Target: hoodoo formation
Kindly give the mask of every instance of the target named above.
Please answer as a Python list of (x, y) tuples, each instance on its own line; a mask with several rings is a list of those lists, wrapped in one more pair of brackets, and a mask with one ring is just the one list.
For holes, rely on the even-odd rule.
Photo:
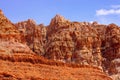
[(14, 24), (4, 16), (3, 12), (0, 9), (0, 42), (1, 40), (0, 47), (0, 63), (1, 61), (0, 70), (0, 79), (9, 80), (27, 79), (34, 80), (120, 80), (120, 27), (113, 23), (108, 25), (99, 24), (96, 22), (91, 23), (87, 22), (72, 22), (64, 18), (63, 16), (57, 15), (53, 18), (48, 26), (44, 26), (43, 24), (37, 25), (34, 20), (30, 19), (26, 21), (19, 22)]

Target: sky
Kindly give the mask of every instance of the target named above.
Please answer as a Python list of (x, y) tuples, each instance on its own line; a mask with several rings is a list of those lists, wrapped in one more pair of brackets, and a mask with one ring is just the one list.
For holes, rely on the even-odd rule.
[(98, 23), (105, 24), (116, 23), (114, 24), (120, 25), (120, 0), (1, 0), (0, 3), (0, 8), (4, 13), (6, 17), (10, 19), (13, 23), (16, 23), (20, 21), (24, 21), (28, 19), (34, 19), (37, 24), (41, 24), (42, 23), (46, 25), (49, 25), (50, 22), (53, 17), (57, 14), (59, 14), (63, 16), (67, 19), (71, 21), (75, 21), (82, 22), (84, 21), (89, 22), (97, 21)]

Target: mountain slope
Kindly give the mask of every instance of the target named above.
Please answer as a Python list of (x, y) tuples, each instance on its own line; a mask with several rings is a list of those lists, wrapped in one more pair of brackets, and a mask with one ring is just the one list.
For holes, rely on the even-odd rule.
[[(0, 75), (1, 79), (5, 78), (10, 80), (13, 79), (59, 79), (67, 80), (71, 79), (76, 80), (76, 79), (85, 80), (89, 78), (89, 79), (94, 80), (105, 80), (111, 80), (110, 76), (115, 80), (119, 80), (120, 72), (120, 59), (119, 61), (120, 55), (120, 29), (118, 25), (112, 24), (107, 25), (99, 24), (96, 22), (91, 23), (87, 22), (72, 22), (64, 18), (63, 16), (57, 15), (53, 18), (48, 26), (44, 26), (43, 24), (37, 25), (33, 20), (29, 19), (26, 21), (19, 22), (15, 24), (14, 24), (4, 16), (3, 12), (0, 9), (0, 42), (1, 40), (0, 47), (0, 60), (2, 65), (1, 66), (1, 71)], [(35, 74), (36, 75), (32, 74), (31, 70), (33, 70)], [(26, 65), (30, 63), (30, 66)], [(53, 69), (53, 73), (51, 69), (51, 67)], [(14, 70), (18, 70), (18, 74), (16, 71)], [(47, 74), (48, 78), (45, 77)], [(30, 69), (26, 71), (25, 69)], [(4, 67), (3, 71), (2, 67)]]

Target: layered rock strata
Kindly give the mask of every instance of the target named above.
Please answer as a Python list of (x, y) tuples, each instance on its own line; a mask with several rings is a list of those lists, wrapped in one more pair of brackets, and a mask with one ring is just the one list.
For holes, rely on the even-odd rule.
[(38, 25), (35, 23), (36, 22), (31, 19), (26, 20), (28, 21), (19, 22), (16, 24), (14, 24), (18, 27), (17, 28), (23, 36), (24, 38), (25, 43), (29, 46), (31, 50), (32, 50), (36, 53), (40, 55), (43, 55), (45, 53), (44, 49), (45, 51), (44, 46), (46, 39), (45, 40), (46, 36), (46, 29), (43, 24)]
[[(35, 22), (28, 20), (29, 21), (20, 22), (16, 24), (16, 25), (19, 30), (21, 26), (24, 26), (23, 30), (25, 30), (24, 35), (26, 34), (28, 37), (25, 36), (26, 42), (31, 49), (38, 54), (42, 55), (49, 59), (61, 61), (65, 63), (72, 63), (85, 65), (89, 65), (96, 66), (103, 69), (103, 71), (112, 76), (113, 77), (119, 76), (119, 57), (120, 49), (119, 51), (120, 45), (120, 29), (117, 25), (113, 24), (107, 25), (99, 24), (96, 22), (91, 23), (85, 22), (71, 22), (63, 17), (59, 15), (56, 15), (51, 21), (49, 25), (46, 27), (42, 25), (39, 25), (35, 24)], [(34, 45), (37, 45), (35, 48)], [(27, 33), (30, 32), (30, 34)], [(37, 43), (34, 42), (38, 41), (37, 42)], [(32, 47), (30, 46), (31, 44), (32, 46)], [(40, 28), (39, 30), (37, 29)], [(40, 36), (35, 36), (38, 35)]]
[(29, 19), (27, 21), (19, 22), (15, 24), (11, 23), (11, 21), (6, 18), (1, 10), (0, 11), (0, 42), (1, 40), (0, 47), (0, 52), (1, 54), (22, 53), (33, 53), (33, 52), (40, 56), (42, 56), (48, 59), (54, 60), (55, 61), (59, 61), (66, 64), (70, 63), (75, 64), (100, 67), (99, 68), (101, 69), (115, 80), (119, 80), (120, 78), (120, 29), (118, 25), (112, 24), (107, 25), (99, 24), (96, 22), (91, 23), (87, 22), (71, 22), (63, 17), (59, 15), (57, 15), (53, 18), (48, 26), (44, 26), (43, 24), (37, 25), (33, 20)]
[(19, 32), (15, 25), (12, 23), (11, 22), (11, 21), (6, 18), (1, 10), (0, 11), (0, 52), (3, 53), (8, 53), (6, 54), (13, 53), (33, 53), (31, 49), (30, 51), (30, 48), (25, 44), (24, 43), (23, 39), (22, 41), (22, 36)]

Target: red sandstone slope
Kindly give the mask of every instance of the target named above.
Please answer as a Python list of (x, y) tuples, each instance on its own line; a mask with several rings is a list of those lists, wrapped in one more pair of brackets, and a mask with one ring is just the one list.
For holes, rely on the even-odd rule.
[[(120, 29), (117, 25), (113, 24), (107, 25), (98, 24), (97, 22), (90, 23), (86, 22), (71, 22), (63, 17), (59, 15), (56, 15), (51, 21), (50, 26), (49, 24), (46, 28), (44, 25), (40, 25), (40, 26), (35, 24), (31, 21), (31, 23), (29, 20), (27, 21), (17, 23), (16, 25), (19, 30), (22, 25), (23, 25), (24, 28), (21, 29), (27, 30), (22, 34), (28, 33), (25, 35), (27, 36), (31, 35), (31, 38), (27, 37), (25, 37), (26, 41), (26, 43), (28, 43), (28, 46), (36, 52), (36, 53), (41, 55), (44, 56), (49, 59), (61, 61), (67, 63), (75, 63), (79, 64), (96, 66), (103, 69), (105, 73), (109, 74), (111, 76), (115, 75), (117, 79), (118, 78), (120, 74), (119, 71), (119, 63), (120, 43), (119, 45), (120, 39)], [(29, 34), (28, 31), (31, 32), (33, 32)], [(30, 39), (33, 42), (29, 42)], [(34, 24), (35, 25), (33, 27), (32, 24)], [(39, 36), (35, 36), (39, 34)], [(35, 50), (40, 49), (37, 51)], [(29, 45), (30, 43), (31, 45), (31, 46)], [(114, 66), (117, 65), (116, 67)], [(39, 27), (39, 31), (38, 29)]]
[(67, 64), (44, 59), (44, 58), (35, 55), (27, 54), (15, 54), (7, 55), (3, 54), (1, 55), (0, 56), (0, 64), (1, 62), (0, 69), (0, 79), (5, 80), (27, 80), (25, 79), (34, 80), (71, 80), (69, 79), (74, 80), (112, 80), (112, 79), (103, 73), (100, 69), (96, 67), (80, 65), (72, 64)]
[(33, 20), (29, 19), (27, 21), (19, 22), (16, 24), (14, 24), (18, 27), (17, 28), (24, 37), (25, 41), (25, 42), (30, 48), (32, 50), (36, 53), (40, 55), (43, 55), (45, 53), (44, 48), (45, 41), (46, 39), (45, 40), (46, 34), (46, 27), (45, 29), (44, 25), (40, 24), (41, 25), (37, 25)]
[[(59, 15), (56, 15), (51, 21), (50, 25), (46, 26), (42, 25), (43, 24), (38, 25), (32, 20), (25, 21), (16, 23), (15, 25), (10, 22), (4, 15), (2, 11), (0, 11), (0, 41), (1, 39), (0, 48), (0, 57), (1, 63), (4, 65), (0, 66), (5, 68), (1, 70), (1, 80), (2, 78), (15, 79), (67, 79), (67, 80), (71, 79), (75, 80), (78, 79), (83, 80), (87, 80), (88, 78), (92, 80), (105, 80), (112, 80), (104, 73), (107, 73), (110, 77), (111, 75), (114, 80), (119, 80), (120, 72), (120, 59), (119, 61), (120, 55), (120, 28), (116, 25), (115, 24), (105, 25), (98, 24), (97, 22), (90, 23), (86, 22), (71, 22), (63, 17)], [(34, 70), (35, 75), (33, 77), (30, 70)], [(52, 72), (51, 69), (52, 67), (55, 67)], [(47, 75), (49, 77), (48, 78), (44, 77)], [(43, 74), (47, 73), (46, 72), (48, 73), (44, 76)], [(33, 55), (33, 52), (37, 54)], [(30, 66), (29, 66), (25, 64), (30, 64)], [(14, 70), (18, 70), (18, 74), (16, 71)], [(30, 69), (26, 71), (25, 69)], [(78, 70), (80, 72), (75, 72)], [(10, 55), (5, 55), (5, 54), (9, 54)], [(43, 58), (46, 57), (47, 59)], [(41, 69), (42, 67), (43, 71)], [(11, 67), (8, 66), (10, 65)], [(103, 70), (104, 72), (101, 71)]]
[(1, 10), (0, 11), (0, 52), (3, 53), (8, 53), (6, 54), (13, 53), (32, 53), (32, 52), (26, 44), (24, 44), (24, 42), (22, 38), (22, 36), (19, 32), (16, 27), (12, 22), (11, 24), (11, 21), (6, 18)]

